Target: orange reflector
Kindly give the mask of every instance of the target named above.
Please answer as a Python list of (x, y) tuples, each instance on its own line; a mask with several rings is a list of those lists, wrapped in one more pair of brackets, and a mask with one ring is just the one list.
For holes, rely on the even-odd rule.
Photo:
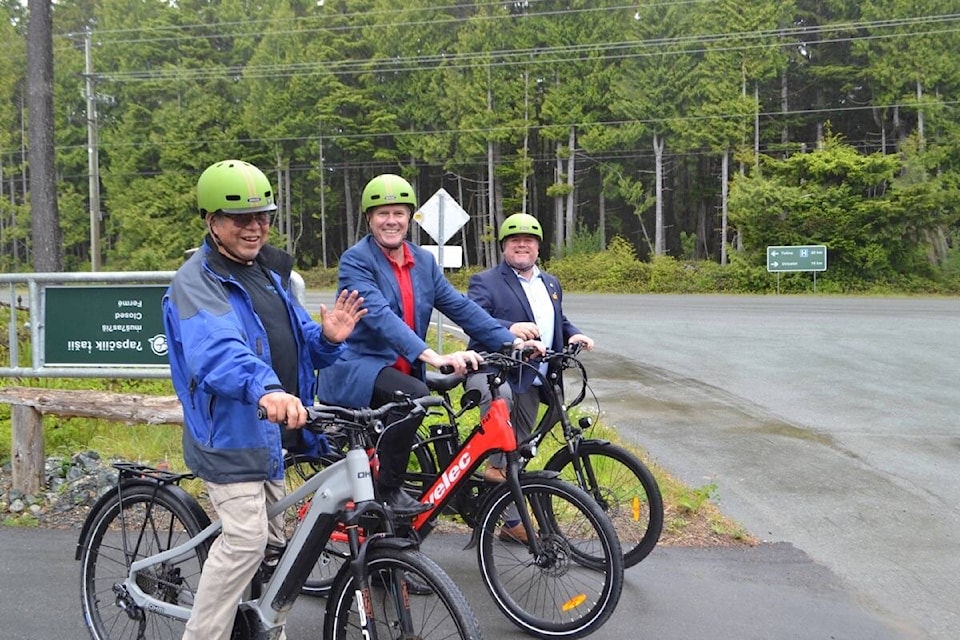
[(634, 521), (639, 521), (640, 517), (640, 501), (638, 497), (634, 497), (632, 501), (632, 509), (633, 517)]
[(561, 608), (562, 612), (567, 612), (572, 610), (578, 607), (584, 603), (587, 598), (585, 594), (580, 594), (568, 600)]

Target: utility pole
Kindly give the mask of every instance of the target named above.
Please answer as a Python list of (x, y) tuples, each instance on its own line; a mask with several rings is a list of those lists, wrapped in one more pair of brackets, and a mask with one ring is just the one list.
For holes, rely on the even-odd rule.
[(85, 30), (85, 69), (87, 112), (88, 138), (89, 206), (90, 216), (90, 245), (91, 271), (96, 272), (100, 270), (100, 206), (99, 173), (98, 130), (95, 84), (92, 61), (92, 31), (88, 25)]
[(324, 194), (325, 188), (324, 177), (325, 173), (323, 147), (322, 118), (318, 127), (319, 156), (318, 154), (319, 166), (320, 188), (320, 207), (321, 239), (322, 267), (327, 268), (327, 240), (325, 210), (325, 198)]
[(59, 272), (63, 270), (63, 256), (62, 237), (57, 200), (57, 181), (55, 155), (53, 88), (52, 0), (28, 0), (29, 21), (27, 27), (27, 72), (26, 83), (29, 144), (27, 154), (30, 176), (29, 184), (33, 265), (35, 271)]

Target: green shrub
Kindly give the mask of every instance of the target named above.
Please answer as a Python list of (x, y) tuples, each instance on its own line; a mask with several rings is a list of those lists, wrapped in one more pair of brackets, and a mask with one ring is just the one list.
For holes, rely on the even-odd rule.
[(625, 240), (618, 236), (613, 239), (605, 251), (592, 254), (571, 255), (549, 261), (545, 268), (551, 273), (559, 278), (566, 290), (575, 291), (610, 292), (635, 293), (644, 291), (649, 280), (649, 266), (637, 260), (633, 247)]
[[(860, 294), (886, 295), (907, 294), (960, 294), (960, 237), (954, 241), (954, 247), (948, 251), (943, 267), (909, 275), (892, 275), (870, 278), (867, 271), (858, 275), (829, 270), (817, 273), (807, 272), (769, 273), (764, 265), (753, 264), (754, 258), (738, 252), (731, 252), (729, 265), (721, 265), (714, 261), (682, 259), (666, 256), (656, 256), (648, 262), (639, 261), (633, 246), (621, 236), (613, 237), (606, 250), (599, 251), (599, 234), (582, 230), (576, 235), (574, 245), (564, 255), (544, 262), (543, 268), (559, 278), (565, 290), (572, 292), (631, 293), (768, 294)], [(309, 288), (335, 289), (337, 281), (336, 268), (316, 268), (302, 274)], [(478, 267), (446, 271), (447, 279), (460, 291), (466, 291), (471, 276), (482, 270)]]

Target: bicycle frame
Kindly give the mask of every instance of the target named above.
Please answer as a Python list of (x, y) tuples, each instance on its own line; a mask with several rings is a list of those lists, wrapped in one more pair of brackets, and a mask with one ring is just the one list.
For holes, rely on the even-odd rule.
[[(582, 432), (591, 425), (583, 423), (590, 420), (586, 417), (581, 418), (579, 426), (574, 426), (568, 413), (569, 408), (565, 403), (564, 392), (559, 371), (567, 367), (554, 367), (546, 374), (541, 373), (536, 367), (526, 362), (522, 362), (517, 365), (533, 369), (537, 377), (542, 383), (546, 398), (546, 410), (523, 441), (517, 443), (517, 447), (536, 451), (555, 426), (559, 423), (563, 437), (564, 446), (574, 457), (574, 467), (579, 479), (583, 481), (581, 462), (576, 453), (580, 443), (587, 441)], [(561, 363), (568, 358), (576, 361), (584, 377), (584, 392), (586, 388), (586, 375), (575, 356), (579, 351), (579, 347), (572, 351), (569, 346), (562, 351), (547, 351), (545, 362), (557, 358)], [(596, 482), (592, 468), (585, 471), (592, 484)], [(580, 392), (575, 403), (583, 398), (584, 393)], [(589, 442), (607, 442), (602, 440), (596, 439)], [(447, 391), (440, 390), (447, 398)], [(459, 378), (462, 383), (464, 378)]]
[[(323, 551), (325, 543), (336, 524), (338, 516), (351, 501), (355, 503), (358, 514), (370, 508), (383, 509), (375, 501), (369, 460), (364, 449), (351, 448), (343, 459), (322, 470), (268, 509), (268, 518), (276, 516), (314, 494), (300, 524), (288, 542), (287, 547), (273, 573), (264, 585), (258, 598), (240, 603), (241, 611), (256, 613), (264, 629), (269, 630), (282, 626), (306, 576)], [(186, 542), (163, 552), (132, 563), (124, 587), (138, 606), (169, 617), (184, 620), (189, 618), (191, 609), (159, 600), (148, 595), (137, 585), (136, 575), (139, 570), (186, 555), (219, 532), (221, 525), (219, 521), (211, 524), (198, 534)]]
[[(431, 522), (444, 508), (465, 484), (472, 482), (471, 475), (489, 455), (498, 451), (504, 452), (507, 460), (507, 475), (506, 482), (527, 536), (529, 548), (534, 557), (539, 557), (544, 549), (535, 531), (532, 518), (526, 506), (519, 477), (521, 467), (518, 443), (510, 418), (510, 412), (505, 399), (499, 396), (500, 375), (488, 373), (492, 399), (490, 408), (470, 434), (453, 454), (449, 464), (440, 473), (420, 499), (423, 504), (433, 504), (430, 509), (416, 516), (412, 522), (412, 529), (422, 533), (429, 532)], [(475, 529), (468, 547), (475, 543), (479, 532)]]
[[(583, 486), (583, 470), (580, 457), (575, 454), (580, 444), (586, 440), (583, 436), (583, 430), (589, 427), (589, 424), (584, 425), (584, 420), (590, 421), (585, 417), (581, 417), (579, 427), (574, 426), (568, 413), (569, 409), (565, 402), (560, 373), (563, 367), (558, 367), (552, 374), (544, 375), (537, 372), (545, 387), (548, 402), (546, 402), (547, 409), (522, 444), (530, 444), (538, 448), (556, 424), (560, 424), (564, 445), (572, 455), (574, 468), (581, 486)], [(548, 353), (548, 358), (558, 358), (562, 361), (575, 355), (562, 351)], [(590, 481), (589, 486), (596, 486), (596, 480), (592, 468), (588, 468), (586, 472)], [(606, 442), (601, 440), (592, 440), (596, 442)], [(584, 376), (584, 384), (586, 389), (586, 380)], [(580, 364), (581, 372), (585, 375)]]
[(419, 530), (425, 526), (450, 500), (464, 480), (468, 478), (491, 453), (501, 449), (506, 453), (517, 452), (517, 443), (515, 433), (510, 422), (509, 410), (506, 401), (502, 398), (494, 398), (490, 410), (453, 455), (451, 462), (438, 476), (421, 498), (421, 502), (434, 504), (431, 509), (414, 517), (413, 528)]

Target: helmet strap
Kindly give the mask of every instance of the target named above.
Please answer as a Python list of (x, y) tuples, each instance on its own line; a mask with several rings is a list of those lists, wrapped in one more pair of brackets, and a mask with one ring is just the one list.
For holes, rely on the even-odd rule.
[(238, 255), (223, 243), (213, 228), (213, 221), (216, 214), (212, 214), (208, 219), (208, 229), (210, 234), (218, 248), (218, 250), (232, 260), (241, 264), (248, 265), (253, 264), (253, 261), (248, 260)]

